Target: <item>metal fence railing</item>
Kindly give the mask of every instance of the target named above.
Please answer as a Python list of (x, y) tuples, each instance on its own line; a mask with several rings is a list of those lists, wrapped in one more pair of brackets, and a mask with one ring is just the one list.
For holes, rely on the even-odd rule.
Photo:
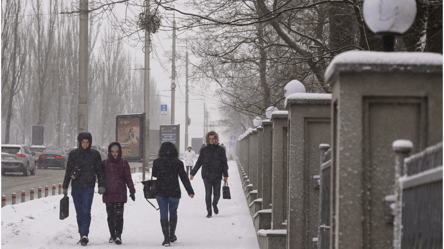
[(442, 142), (440, 144), (427, 148), (427, 149), (404, 160), (406, 176), (400, 178), (400, 182), (402, 193), (402, 205), (401, 218), (402, 222), (401, 237), (401, 249), (414, 249), (418, 248), (437, 249), (443, 247), (442, 239), (443, 231), (442, 223), (443, 213), (443, 203), (442, 180), (443, 176), (442, 167)]

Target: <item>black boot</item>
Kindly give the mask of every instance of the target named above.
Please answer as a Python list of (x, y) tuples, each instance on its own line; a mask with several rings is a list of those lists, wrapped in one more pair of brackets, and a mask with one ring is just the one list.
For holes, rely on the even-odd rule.
[(170, 246), (169, 231), (169, 223), (168, 219), (162, 219), (160, 220), (161, 224), (162, 230), (164, 236), (164, 240), (162, 244), (162, 245), (166, 247)]
[(211, 210), (207, 210), (208, 213), (206, 217), (209, 218), (213, 217), (212, 216), (212, 211)]
[(178, 239), (177, 238), (175, 234), (175, 232), (177, 224), (177, 219), (170, 219), (170, 224), (168, 225), (170, 225), (169, 229), (170, 233), (169, 234), (170, 242), (174, 242)]

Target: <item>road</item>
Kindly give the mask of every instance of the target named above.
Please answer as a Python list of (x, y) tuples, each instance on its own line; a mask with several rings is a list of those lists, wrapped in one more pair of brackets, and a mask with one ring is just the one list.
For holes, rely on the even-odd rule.
[[(31, 188), (34, 188), (35, 195), (34, 198), (37, 199), (38, 197), (38, 187), (41, 186), (42, 188), (42, 199), (45, 195), (45, 187), (47, 184), (49, 188), (48, 195), (52, 195), (52, 185), (56, 183), (56, 196), (58, 193), (58, 184), (63, 182), (65, 170), (55, 169), (47, 168), (49, 169), (42, 169), (38, 168), (36, 174), (37, 175), (24, 176), (20, 173), (8, 173), (4, 176), (1, 177), (1, 195), (6, 195), (6, 205), (10, 205), (12, 202), (12, 193), (15, 192), (17, 197), (17, 203), (21, 203), (21, 193), (24, 189), (26, 194), (25, 198), (25, 202), (30, 200), (30, 192)], [(130, 162), (130, 167), (135, 168), (133, 172), (138, 172), (143, 163), (137, 162)]]

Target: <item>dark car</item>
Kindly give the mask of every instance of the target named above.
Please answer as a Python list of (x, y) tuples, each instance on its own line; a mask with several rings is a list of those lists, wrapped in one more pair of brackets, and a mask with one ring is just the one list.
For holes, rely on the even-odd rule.
[(34, 157), (35, 161), (35, 164), (38, 168), (38, 159), (40, 155), (41, 155), (43, 151), (47, 149), (48, 148), (44, 145), (30, 145), (29, 149)]
[(24, 176), (35, 175), (36, 173), (35, 159), (27, 146), (25, 145), (3, 144), (1, 149), (2, 155), (1, 167), (2, 166), (1, 172), (3, 176), (8, 172), (22, 172)]
[(39, 157), (38, 163), (39, 167), (45, 169), (49, 167), (56, 167), (62, 169), (66, 169), (68, 157), (68, 155), (64, 150), (54, 149), (46, 149)]

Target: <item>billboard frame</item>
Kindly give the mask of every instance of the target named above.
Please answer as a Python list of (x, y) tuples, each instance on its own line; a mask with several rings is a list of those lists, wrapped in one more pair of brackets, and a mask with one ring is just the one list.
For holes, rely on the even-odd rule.
[[(122, 158), (128, 161), (141, 161), (143, 160), (144, 150), (144, 114), (121, 114), (116, 116), (116, 141), (120, 143), (122, 147)], [(138, 118), (139, 120), (138, 125), (139, 123), (139, 136), (138, 140), (139, 146), (139, 156), (126, 156), (123, 152), (123, 148), (122, 143), (119, 139), (119, 121), (123, 119), (129, 119), (132, 118)]]

